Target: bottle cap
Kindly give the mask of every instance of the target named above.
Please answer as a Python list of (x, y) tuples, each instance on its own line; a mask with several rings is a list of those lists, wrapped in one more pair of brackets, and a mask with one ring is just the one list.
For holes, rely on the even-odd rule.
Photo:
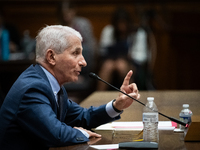
[(154, 99), (154, 97), (147, 97), (148, 102), (149, 101), (153, 101)]
[(189, 104), (183, 104), (184, 109), (185, 108), (188, 108), (189, 106)]

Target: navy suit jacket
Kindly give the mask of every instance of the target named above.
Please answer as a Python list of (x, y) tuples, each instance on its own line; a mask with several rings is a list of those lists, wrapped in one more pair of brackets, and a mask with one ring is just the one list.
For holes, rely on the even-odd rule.
[(106, 112), (105, 105), (97, 107), (91, 107), (87, 109), (81, 107), (73, 101), (69, 100), (65, 89), (62, 87), (64, 94), (65, 101), (64, 104), (64, 109), (61, 120), (57, 120), (57, 105), (55, 97), (53, 93), (49, 82), (45, 74), (40, 66), (38, 64), (32, 65), (22, 73), (13, 85), (8, 93), (0, 110), (0, 150), (8, 150), (12, 149), (17, 150), (47, 149), (50, 147), (64, 146), (86, 142), (89, 140), (78, 130), (73, 128), (74, 126), (81, 127), (88, 129), (93, 128), (105, 123), (120, 119), (120, 115), (115, 118), (111, 118)]

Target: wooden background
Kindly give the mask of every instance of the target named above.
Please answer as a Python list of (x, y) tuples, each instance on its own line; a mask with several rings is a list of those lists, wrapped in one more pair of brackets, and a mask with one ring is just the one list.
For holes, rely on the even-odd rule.
[[(152, 10), (156, 13), (156, 17), (152, 19), (153, 29), (157, 43), (157, 57), (154, 72), (154, 82), (157, 90), (176, 89), (200, 89), (200, 12), (200, 2), (191, 0), (185, 1), (178, 0), (175, 2), (172, 0), (162, 0), (156, 1), (152, 0), (146, 1), (148, 0), (75, 0), (77, 7), (78, 15), (86, 17), (90, 20), (93, 26), (95, 36), (98, 42), (102, 28), (110, 22), (110, 17), (114, 9), (119, 5), (124, 6), (131, 12), (136, 24), (139, 19), (138, 14), (146, 10)], [(47, 25), (56, 24), (58, 21), (58, 17), (56, 13), (57, 7), (59, 0), (34, 0), (36, 1), (28, 0), (0, 0), (0, 6), (6, 13), (5, 19), (8, 22), (16, 25), (22, 35), (24, 30), (28, 29), (32, 37), (35, 37), (39, 29)]]

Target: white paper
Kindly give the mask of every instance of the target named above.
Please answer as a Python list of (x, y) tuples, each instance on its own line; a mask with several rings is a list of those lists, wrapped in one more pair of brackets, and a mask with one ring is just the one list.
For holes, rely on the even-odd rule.
[(113, 130), (115, 128), (112, 127), (112, 123), (109, 123), (101, 125), (94, 130)]
[(90, 147), (101, 150), (106, 149), (106, 150), (109, 149), (118, 149), (119, 148), (119, 144), (108, 144), (104, 145), (90, 145)]
[[(96, 130), (135, 130), (139, 131), (143, 130), (143, 122), (141, 121), (137, 121), (139, 122), (114, 122), (105, 124), (100, 126), (95, 129)], [(175, 129), (174, 123), (173, 125), (171, 121), (159, 121), (158, 128), (160, 130), (171, 130)]]
[(177, 133), (181, 132), (185, 132), (183, 131), (185, 130), (177, 128), (173, 130), (175, 131), (173, 132), (179, 132)]

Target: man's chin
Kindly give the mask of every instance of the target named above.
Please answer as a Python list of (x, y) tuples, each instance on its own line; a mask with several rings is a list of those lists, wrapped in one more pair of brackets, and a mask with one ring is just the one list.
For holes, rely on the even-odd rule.
[(76, 76), (74, 76), (69, 79), (71, 80), (68, 80), (69, 83), (76, 82), (76, 83), (80, 81), (81, 80), (83, 79), (81, 79), (82, 77), (78, 75)]
[(79, 78), (77, 75), (76, 79), (75, 77), (72, 82), (78, 82)]

